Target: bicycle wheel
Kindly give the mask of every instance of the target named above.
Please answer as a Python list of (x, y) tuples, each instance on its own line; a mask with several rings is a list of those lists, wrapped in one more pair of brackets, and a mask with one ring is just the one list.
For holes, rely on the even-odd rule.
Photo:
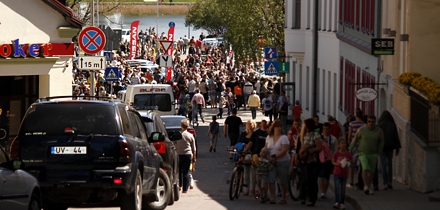
[(244, 174), (242, 170), (237, 170), (237, 182), (235, 188), (236, 186), (235, 193), (234, 197), (237, 199), (238, 199), (242, 190), (243, 178), (243, 174)]
[(237, 183), (238, 179), (238, 172), (234, 169), (231, 177), (229, 191), (229, 198), (230, 200), (234, 200), (235, 196)]
[(299, 193), (300, 189), (299, 182), (299, 174), (296, 173), (296, 170), (292, 170), (292, 171), (289, 176), (288, 184), (288, 188), (290, 196), (293, 199), (291, 200), (297, 201), (299, 198)]

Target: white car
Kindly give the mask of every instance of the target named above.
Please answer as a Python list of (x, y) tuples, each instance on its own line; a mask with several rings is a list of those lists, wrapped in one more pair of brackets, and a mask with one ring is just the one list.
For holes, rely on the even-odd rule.
[(202, 44), (202, 48), (206, 47), (204, 46), (208, 47), (212, 47), (210, 46), (216, 47), (218, 44), (218, 39), (216, 38), (205, 38), (204, 40), (203, 38)]
[(6, 209), (17, 210), (40, 210), (42, 202), (41, 201), (41, 194), (39, 186), (37, 179), (28, 173), (20, 169), (23, 163), (17, 160), (15, 161), (10, 161), (3, 149), (0, 146), (0, 210)]

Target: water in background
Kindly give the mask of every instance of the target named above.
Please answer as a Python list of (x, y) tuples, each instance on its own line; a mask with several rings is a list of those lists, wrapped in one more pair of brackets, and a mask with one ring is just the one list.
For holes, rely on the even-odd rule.
[(192, 35), (197, 39), (201, 33), (203, 31), (206, 36), (207, 32), (203, 30), (195, 30), (191, 27), (188, 33), (188, 27), (185, 26), (185, 15), (167, 15), (169, 16), (164, 15), (157, 17), (157, 27), (156, 24), (156, 16), (123, 16), (117, 13), (110, 17), (111, 20), (105, 19), (100, 18), (100, 24), (108, 25), (112, 28), (126, 28), (128, 29), (133, 21), (138, 20), (140, 21), (139, 26), (139, 31), (141, 30), (145, 31), (150, 27), (155, 27), (159, 34), (163, 32), (167, 33), (169, 28), (169, 22), (175, 22), (175, 29), (174, 33), (175, 39), (177, 39), (186, 35), (191, 38)]

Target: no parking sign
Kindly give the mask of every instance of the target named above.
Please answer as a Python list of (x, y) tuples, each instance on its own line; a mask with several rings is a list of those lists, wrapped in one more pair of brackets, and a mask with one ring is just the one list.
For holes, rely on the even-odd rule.
[(85, 53), (90, 54), (95, 54), (99, 52), (104, 49), (106, 41), (106, 38), (104, 32), (100, 29), (96, 27), (92, 26), (85, 28), (80, 32), (78, 39), (78, 43), (80, 47)]

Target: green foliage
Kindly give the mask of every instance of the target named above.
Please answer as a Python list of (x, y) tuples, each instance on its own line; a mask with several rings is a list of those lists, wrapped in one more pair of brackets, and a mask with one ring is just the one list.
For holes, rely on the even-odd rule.
[(190, 10), (186, 18), (186, 24), (191, 24), (197, 29), (204, 29), (211, 33), (219, 32), (224, 28), (228, 29), (224, 35), (223, 35), (228, 44), (232, 45), (236, 56), (236, 60), (245, 62), (248, 60), (253, 61), (261, 58), (262, 47), (258, 46), (258, 40), (263, 38), (266, 42), (266, 46), (272, 46), (277, 47), (279, 56), (283, 56), (284, 48), (284, 0), (243, 0), (239, 1), (235, 0), (199, 0)]

